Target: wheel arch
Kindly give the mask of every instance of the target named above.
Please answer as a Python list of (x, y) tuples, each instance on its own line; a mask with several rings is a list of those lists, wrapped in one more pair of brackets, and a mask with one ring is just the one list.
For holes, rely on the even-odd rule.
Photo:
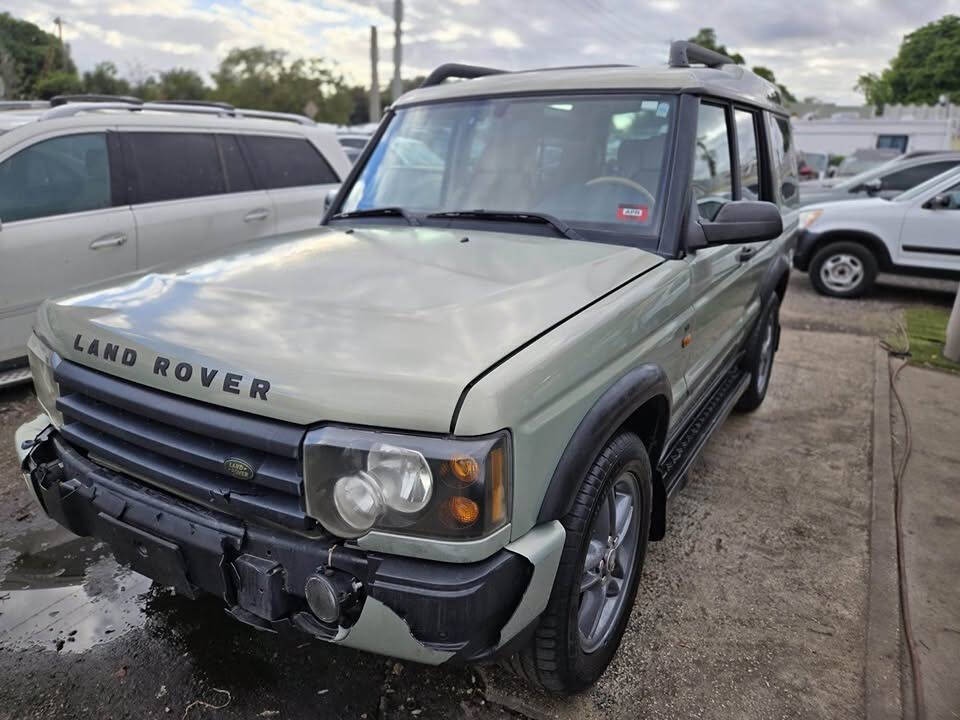
[(632, 369), (609, 387), (595, 402), (576, 428), (558, 462), (542, 502), (537, 522), (542, 523), (563, 518), (571, 509), (580, 483), (604, 446), (618, 430), (627, 429), (637, 434), (645, 444), (653, 472), (653, 506), (651, 510), (651, 539), (662, 539), (665, 523), (665, 490), (656, 469), (665, 441), (670, 415), (670, 384), (665, 372), (659, 365), (648, 363)]
[(839, 229), (835, 230), (829, 230), (821, 234), (809, 251), (808, 269), (814, 258), (821, 249), (834, 242), (852, 242), (862, 245), (871, 251), (877, 260), (881, 272), (891, 267), (892, 261), (889, 250), (885, 242), (874, 233), (862, 230)]

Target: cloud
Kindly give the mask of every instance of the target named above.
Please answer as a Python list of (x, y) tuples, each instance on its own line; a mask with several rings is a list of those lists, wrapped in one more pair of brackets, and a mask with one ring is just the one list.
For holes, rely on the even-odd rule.
[[(461, 61), (512, 69), (597, 63), (663, 64), (670, 40), (689, 37), (703, 26), (714, 27), (721, 42), (744, 55), (750, 65), (767, 65), (795, 95), (845, 102), (861, 102), (852, 89), (859, 73), (881, 70), (895, 53), (904, 34), (949, 12), (960, 12), (960, 0), (930, 0), (922, 4), (906, 0), (811, 0), (794, 4), (768, 0), (671, 0), (525, 0), (406, 0), (404, 23), (404, 75), (423, 74), (442, 62)], [(99, 61), (111, 60), (127, 75), (183, 66), (209, 73), (230, 48), (260, 45), (286, 50), (293, 57), (323, 56), (335, 61), (351, 82), (364, 83), (369, 80), (369, 25), (379, 26), (380, 76), (386, 84), (392, 75), (393, 0), (6, 0), (4, 9), (52, 31), (53, 17), (64, 18), (64, 35), (81, 70), (90, 69)]]

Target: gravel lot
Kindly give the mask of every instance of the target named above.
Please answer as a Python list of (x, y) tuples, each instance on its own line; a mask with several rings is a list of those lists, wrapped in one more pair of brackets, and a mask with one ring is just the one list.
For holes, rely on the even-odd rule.
[(815, 296), (804, 276), (794, 275), (783, 311), (784, 333), (768, 400), (756, 414), (732, 418), (711, 442), (671, 510), (667, 540), (652, 546), (626, 639), (611, 669), (591, 693), (563, 703), (533, 696), (496, 670), (469, 668), (429, 669), (330, 646), (299, 636), (260, 635), (228, 618), (217, 600), (190, 602), (150, 586), (149, 581), (117, 566), (103, 545), (67, 535), (32, 508), (14, 467), (13, 429), (38, 411), (30, 388), (0, 391), (0, 677), (0, 718), (257, 718), (506, 717), (518, 710), (535, 717), (745, 717), (861, 717), (863, 702), (864, 617), (874, 336), (895, 326), (897, 308), (912, 301), (950, 306), (954, 285), (937, 283), (884, 285), (869, 299), (843, 303)]

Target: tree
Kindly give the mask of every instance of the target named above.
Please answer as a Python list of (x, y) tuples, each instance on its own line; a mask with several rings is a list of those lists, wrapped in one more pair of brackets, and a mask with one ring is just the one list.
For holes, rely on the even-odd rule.
[(938, 20), (927, 24), (904, 36), (897, 54), (880, 74), (868, 73), (859, 77), (855, 89), (863, 92), (868, 103), (880, 107), (889, 103), (918, 104), (935, 104), (943, 94), (952, 102), (960, 102), (960, 15), (947, 15)]
[(79, 93), (83, 91), (80, 79), (76, 74), (64, 71), (55, 71), (43, 74), (36, 80), (30, 93), (30, 97), (46, 100), (58, 95)]
[(347, 121), (353, 109), (353, 102), (349, 89), (340, 75), (322, 58), (300, 59), (287, 61), (285, 51), (256, 47), (231, 50), (212, 76), (216, 85), (211, 97), (237, 106), (303, 114), (311, 107), (316, 108), (315, 119), (341, 124)]
[[(746, 65), (746, 59), (739, 53), (728, 50), (726, 46), (719, 43), (714, 28), (701, 28), (696, 35), (688, 39), (693, 43), (727, 56), (737, 64)], [(751, 71), (777, 86), (785, 102), (797, 102), (796, 98), (784, 85), (777, 82), (772, 70), (763, 66), (754, 66)]]
[(718, 43), (715, 30), (712, 28), (701, 28), (694, 37), (689, 38), (690, 41), (707, 49), (717, 52), (730, 58), (737, 64), (744, 65), (745, 61), (744, 57), (738, 53), (729, 51), (724, 45)]
[(116, 65), (108, 60), (97, 64), (94, 69), (83, 74), (82, 84), (83, 92), (91, 94), (116, 95), (129, 95), (131, 90), (130, 83), (126, 80), (119, 77)]
[(763, 66), (754, 66), (752, 70), (755, 74), (767, 80), (776, 86), (780, 91), (783, 98), (786, 102), (795, 103), (797, 102), (797, 98), (782, 84), (777, 82), (772, 70)]
[(55, 35), (44, 31), (35, 24), (14, 18), (6, 11), (0, 14), (0, 45), (12, 63), (16, 80), (13, 87), (7, 87), (7, 97), (28, 99), (39, 96), (38, 84), (43, 76), (48, 76), (43, 83), (44, 93), (49, 92), (53, 86), (68, 86), (67, 76), (73, 76), (76, 83), (76, 68), (67, 50)]
[(133, 94), (145, 100), (203, 100), (208, 98), (211, 92), (200, 75), (196, 71), (184, 68), (174, 68), (154, 76), (150, 76), (133, 86)]

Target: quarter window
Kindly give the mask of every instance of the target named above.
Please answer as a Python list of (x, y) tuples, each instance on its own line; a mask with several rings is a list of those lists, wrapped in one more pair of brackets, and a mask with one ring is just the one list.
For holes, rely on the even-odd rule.
[(111, 207), (111, 185), (106, 138), (104, 132), (64, 136), (41, 141), (17, 153), (0, 164), (0, 221), (11, 222)]
[(305, 138), (292, 138), (248, 135), (243, 138), (257, 177), (262, 186), (269, 189), (329, 184), (341, 182), (336, 174), (312, 143)]
[(215, 195), (226, 192), (224, 177), (214, 134), (192, 133), (137, 133), (125, 134), (126, 149), (135, 171), (136, 183), (135, 203), (146, 203)]
[(700, 216), (708, 220), (713, 220), (720, 208), (733, 198), (730, 147), (725, 108), (702, 103), (699, 107), (693, 180), (693, 189)]

